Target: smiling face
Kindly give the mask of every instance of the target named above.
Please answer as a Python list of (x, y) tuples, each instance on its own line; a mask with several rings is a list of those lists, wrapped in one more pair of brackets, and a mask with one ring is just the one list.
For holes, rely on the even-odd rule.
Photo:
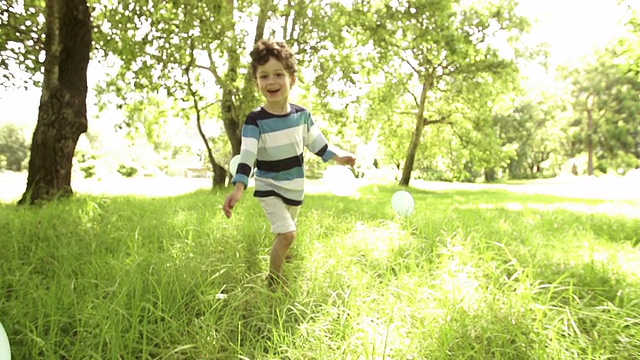
[(266, 100), (266, 106), (267, 110), (278, 113), (285, 113), (289, 111), (288, 98), (291, 87), (295, 84), (295, 75), (287, 72), (282, 63), (273, 57), (270, 57), (268, 62), (257, 67), (256, 76), (257, 85), (260, 91)]

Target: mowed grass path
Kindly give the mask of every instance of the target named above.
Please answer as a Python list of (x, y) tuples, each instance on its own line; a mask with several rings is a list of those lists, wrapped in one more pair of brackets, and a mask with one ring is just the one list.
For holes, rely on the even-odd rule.
[[(263, 282), (272, 238), (259, 203), (248, 192), (231, 220), (226, 219), (219, 208), (227, 192), (216, 194), (206, 191), (166, 198), (81, 196), (31, 208), (0, 204), (0, 320), (8, 333), (14, 359), (640, 359), (640, 219), (637, 202), (566, 199), (549, 196), (516, 194), (501, 190), (432, 192), (410, 188), (418, 205), (410, 218), (397, 218), (390, 205), (391, 195), (400, 188), (372, 185), (361, 189), (357, 199), (309, 193), (299, 218), (299, 236), (287, 272), (290, 283), (289, 292), (270, 293)], [(629, 208), (627, 215), (608, 215), (601, 210)]]

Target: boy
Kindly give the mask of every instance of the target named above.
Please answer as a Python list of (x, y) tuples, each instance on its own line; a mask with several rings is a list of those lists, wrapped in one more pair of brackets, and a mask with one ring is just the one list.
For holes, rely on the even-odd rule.
[(304, 147), (326, 161), (333, 160), (342, 165), (354, 165), (356, 160), (353, 155), (339, 156), (328, 148), (327, 140), (313, 121), (309, 111), (302, 107), (288, 102), (289, 93), (296, 80), (296, 61), (293, 53), (285, 43), (268, 40), (259, 40), (250, 53), (252, 72), (258, 88), (265, 99), (264, 105), (249, 114), (242, 129), (242, 141), (240, 159), (232, 183), (235, 189), (225, 199), (223, 210), (227, 217), (231, 217), (233, 208), (241, 198), (248, 184), (248, 180), (253, 165), (256, 161), (255, 188), (254, 196), (258, 198), (271, 224), (271, 231), (276, 234), (270, 256), (270, 267), (267, 279), (272, 289), (283, 281), (282, 275), (283, 265), (288, 251), (297, 235), (295, 221), (304, 197), (304, 176), (303, 155)]

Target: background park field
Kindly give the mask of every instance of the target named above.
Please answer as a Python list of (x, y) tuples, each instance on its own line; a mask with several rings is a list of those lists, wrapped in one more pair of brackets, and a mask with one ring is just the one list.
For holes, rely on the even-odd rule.
[(268, 233), (267, 222), (256, 200), (247, 195), (232, 219), (226, 219), (219, 208), (226, 193), (203, 190), (170, 195), (78, 195), (34, 208), (0, 204), (0, 248), (4, 249), (0, 266), (0, 318), (9, 336), (15, 359), (606, 359), (635, 359), (640, 351), (640, 196), (623, 200), (601, 186), (586, 188), (575, 179), (571, 188), (582, 188), (586, 198), (539, 194), (561, 184), (524, 184), (468, 189), (432, 182), (408, 189), (417, 201), (414, 215), (399, 218), (391, 208), (390, 196), (400, 188), (393, 185), (366, 184), (350, 197), (335, 197), (318, 183), (306, 199), (299, 223), (300, 236), (287, 269), (290, 290), (278, 293), (267, 291), (264, 280), (272, 237)]
[[(633, 0), (271, 0), (249, 1), (79, 0), (0, 0), (0, 321), (8, 333), (14, 359), (640, 359), (640, 2)], [(329, 168), (312, 154), (306, 154), (307, 198), (299, 220), (299, 234), (287, 272), (289, 290), (275, 293), (266, 290), (264, 279), (272, 237), (256, 200), (247, 195), (230, 221), (220, 209), (227, 191), (231, 158), (239, 153), (245, 116), (260, 104), (248, 56), (255, 41), (265, 37), (285, 40), (296, 54), (298, 73), (289, 101), (307, 107), (331, 144), (356, 155), (357, 192), (337, 198), (324, 174)], [(401, 188), (412, 193), (417, 204), (411, 217), (398, 217), (391, 205), (391, 196)]]

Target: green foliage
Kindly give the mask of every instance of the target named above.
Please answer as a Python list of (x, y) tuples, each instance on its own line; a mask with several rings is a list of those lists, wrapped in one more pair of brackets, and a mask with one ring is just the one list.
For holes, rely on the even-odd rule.
[[(398, 188), (373, 185), (362, 190), (359, 200), (309, 193), (298, 223), (299, 233), (287, 271), (290, 282), (289, 292), (270, 293), (263, 282), (272, 238), (257, 199), (245, 197), (229, 221), (214, 204), (220, 204), (226, 194), (204, 191), (178, 197), (158, 198), (81, 196), (31, 209), (0, 204), (0, 248), (5, 249), (0, 267), (0, 287), (9, 291), (0, 292), (0, 316), (16, 358), (56, 358), (63, 354), (70, 358), (248, 358), (333, 359), (348, 358), (483, 359), (634, 358), (640, 351), (640, 312), (637, 262), (640, 228), (638, 203), (572, 199), (498, 191), (424, 191), (410, 188), (417, 202), (414, 217), (396, 218), (388, 200)], [(611, 209), (635, 208), (629, 216), (605, 214)]]
[(90, 132), (80, 137), (75, 153), (73, 168), (80, 171), (73, 176), (80, 176), (86, 178), (104, 179), (114, 176), (124, 175), (120, 172), (132, 175), (156, 176), (161, 174), (182, 175), (185, 167), (189, 167), (192, 163), (197, 162), (197, 157), (191, 147), (183, 148), (181, 144), (184, 134), (183, 128), (166, 128), (174, 130), (173, 135), (176, 146), (180, 151), (176, 149), (176, 156), (172, 157), (174, 151), (168, 151), (164, 153), (160, 153), (155, 150), (153, 145), (148, 142), (146, 138), (123, 138), (119, 133), (97, 132)]
[(96, 160), (97, 160), (95, 155), (90, 155), (82, 150), (76, 150), (75, 158), (78, 163), (78, 165), (85, 178), (93, 178), (96, 174)]
[(118, 173), (125, 177), (132, 177), (134, 176), (138, 173), (138, 169), (136, 167), (124, 165), (125, 164), (120, 164), (118, 168)]
[(625, 173), (631, 169), (635, 169), (640, 167), (640, 160), (635, 155), (621, 151), (619, 152), (613, 156), (606, 158), (600, 160), (597, 165), (596, 168), (603, 173), (612, 173), (621, 175)]
[(0, 169), (7, 169), (13, 171), (21, 171), (26, 168), (26, 164), (29, 154), (29, 146), (24, 137), (22, 130), (16, 126), (11, 124), (0, 126), (0, 155), (2, 155), (5, 160), (1, 163)]
[[(42, 78), (43, 68), (41, 60), (44, 52), (44, 0), (26, 0), (22, 1), (12, 0), (0, 0), (0, 86), (5, 88), (26, 87), (30, 85), (40, 86)], [(28, 78), (21, 78), (16, 75), (22, 71), (26, 74)]]
[[(400, 2), (396, 5), (372, 1), (362, 1), (354, 3), (355, 21), (362, 31), (361, 44), (374, 47), (371, 51), (375, 56), (372, 74), (379, 78), (383, 76), (394, 90), (397, 101), (387, 104), (385, 111), (414, 115), (408, 118), (413, 124), (412, 140), (406, 151), (402, 183), (407, 183), (422, 137), (424, 126), (447, 123), (454, 126), (460, 140), (481, 145), (478, 151), (481, 156), (472, 155), (477, 166), (466, 161), (469, 171), (476, 167), (493, 167), (498, 160), (500, 149), (492, 140), (487, 141), (488, 132), (477, 130), (485, 129), (490, 118), (491, 108), (488, 104), (499, 96), (512, 90), (517, 78), (518, 71), (514, 61), (501, 53), (495, 44), (499, 36), (510, 36), (515, 38), (528, 27), (528, 22), (515, 12), (516, 3), (512, 1), (501, 1), (466, 4), (452, 0)], [(473, 138), (481, 138), (486, 141), (478, 141)]]
[(172, 145), (171, 140), (171, 134), (167, 133), (168, 128), (167, 124), (172, 116), (169, 104), (157, 97), (151, 96), (145, 96), (141, 100), (129, 102), (123, 106), (124, 112), (124, 119), (122, 123), (118, 125), (118, 130), (125, 130), (129, 139), (135, 141), (141, 138), (151, 144), (156, 152), (161, 154), (171, 150)]
[[(618, 40), (605, 49), (598, 51), (594, 60), (578, 68), (566, 70), (566, 75), (573, 85), (574, 109), (576, 115), (572, 133), (573, 153), (587, 151), (589, 143), (593, 144), (597, 160), (604, 163), (596, 165), (602, 169), (609, 168), (607, 164), (618, 163), (623, 166), (632, 166), (634, 162), (623, 160), (629, 154), (640, 160), (640, 97), (640, 75), (636, 63), (640, 53), (636, 45), (640, 39), (640, 34), (633, 34)], [(592, 117), (591, 128), (589, 124), (589, 112)]]
[(96, 174), (96, 166), (92, 164), (89, 165), (81, 166), (80, 169), (83, 173), (84, 174), (84, 178), (91, 178), (95, 176)]
[(562, 99), (555, 98), (550, 94), (543, 94), (538, 98), (523, 98), (511, 106), (505, 107), (504, 112), (495, 115), (496, 130), (500, 140), (500, 145), (505, 151), (506, 158), (503, 167), (510, 179), (536, 178), (536, 177), (556, 175), (566, 159), (564, 155), (567, 151), (566, 140), (566, 131), (570, 119), (565, 114), (565, 106)]
[(253, 42), (246, 28), (250, 18), (257, 16), (255, 39), (262, 37), (267, 17), (273, 6), (270, 1), (263, 1), (256, 7), (250, 2), (179, 2), (149, 1), (143, 6), (137, 6), (138, 2), (126, 0), (97, 6), (96, 19), (106, 28), (96, 36), (96, 47), (105, 54), (115, 55), (122, 63), (117, 74), (100, 87), (99, 93), (117, 93), (122, 99), (127, 92), (134, 92), (154, 95), (160, 93), (178, 102), (187, 103), (193, 108), (191, 112), (196, 118), (200, 136), (207, 150), (207, 159), (214, 172), (214, 184), (219, 185), (225, 179), (225, 169), (219, 165), (225, 154), (214, 154), (207, 140), (211, 135), (203, 133), (202, 124), (209, 112), (202, 112), (206, 108), (216, 105), (233, 153), (238, 153), (240, 149), (240, 128), (247, 113), (257, 105), (255, 90), (246, 59)]
[(450, 126), (433, 126), (425, 129), (424, 135), (424, 142), (415, 164), (415, 178), (426, 180), (454, 182), (475, 182), (481, 175), (482, 168), (475, 165), (472, 154), (472, 150), (466, 138), (458, 133)]
[[(239, 128), (246, 114), (259, 103), (248, 68), (248, 54), (255, 37), (284, 38), (297, 53), (299, 68), (296, 101), (310, 108), (331, 142), (351, 152), (366, 151), (367, 165), (356, 170), (362, 175), (375, 164), (398, 170), (407, 166), (412, 135), (420, 143), (415, 152), (415, 178), (451, 181), (489, 181), (507, 178), (529, 178), (556, 175), (562, 163), (585, 152), (588, 138), (596, 142), (597, 166), (602, 173), (633, 168), (640, 156), (640, 117), (638, 47), (638, 10), (631, 0), (620, 3), (628, 7), (630, 36), (616, 40), (609, 48), (598, 53), (595, 61), (572, 71), (568, 76), (573, 80), (575, 122), (568, 127), (565, 102), (556, 95), (522, 96), (517, 66), (522, 58), (540, 57), (544, 44), (534, 50), (518, 42), (520, 35), (529, 28), (529, 20), (519, 14), (515, 0), (470, 1), (450, 0), (395, 1), (359, 0), (351, 3), (340, 1), (177, 1), (91, 0), (92, 16), (96, 25), (94, 60), (117, 65), (117, 71), (96, 89), (103, 111), (112, 92), (117, 106), (126, 113), (122, 128), (140, 151), (109, 149), (107, 155), (96, 148), (78, 154), (84, 176), (95, 176), (119, 170), (120, 163), (108, 160), (124, 152), (142, 153), (128, 164), (144, 174), (157, 167), (170, 174), (174, 162), (188, 163), (194, 152), (205, 162), (208, 152), (193, 143), (173, 143), (176, 126), (193, 127), (195, 117), (201, 118), (207, 145), (222, 168), (239, 148)], [(0, 86), (19, 83), (13, 76), (17, 67), (39, 79), (43, 46), (44, 0), (15, 1), (0, 0)], [(585, 132), (585, 97), (590, 96), (597, 117), (595, 134)], [(307, 163), (310, 173), (318, 173), (325, 166), (311, 157)], [(150, 157), (150, 147), (160, 155)], [(223, 136), (211, 130), (223, 129)]]
[[(238, 125), (255, 102), (255, 91), (248, 80), (246, 55), (250, 49), (245, 46), (252, 34), (239, 28), (235, 20), (227, 17), (233, 11), (249, 18), (265, 12), (274, 15), (270, 21), (256, 26), (256, 36), (264, 29), (266, 34), (276, 34), (275, 22), (284, 21), (283, 37), (297, 50), (300, 65), (314, 72), (300, 71), (300, 86), (311, 95), (309, 105), (316, 116), (331, 126), (327, 129), (331, 140), (353, 150), (358, 144), (372, 140), (373, 132), (400, 133), (390, 121), (398, 111), (403, 122), (415, 121), (405, 113), (416, 113), (416, 106), (428, 116), (427, 121), (452, 117), (452, 113), (470, 107), (470, 101), (486, 102), (486, 98), (468, 96), (466, 101), (458, 97), (457, 104), (441, 98), (460, 94), (462, 82), (476, 84), (464, 91), (468, 94), (480, 94), (478, 86), (491, 90), (498, 89), (497, 83), (513, 84), (512, 78), (503, 75), (516, 69), (512, 63), (501, 58), (488, 41), (502, 32), (511, 34), (526, 27), (526, 20), (513, 14), (514, 2), (491, 2), (479, 8), (463, 8), (455, 1), (428, 2), (394, 7), (360, 1), (349, 6), (338, 2), (295, 2), (271, 4), (268, 0), (253, 8), (241, 2), (226, 10), (227, 3), (216, 6), (192, 3), (169, 4), (167, 9), (151, 1), (146, 7), (129, 6), (126, 0), (117, 4), (96, 6), (96, 19), (109, 24), (104, 31), (96, 36), (97, 46), (102, 52), (115, 54), (124, 64), (102, 91), (128, 92), (132, 89), (148, 92), (163, 91), (177, 99), (191, 98), (205, 104), (213, 104), (211, 97), (202, 95), (203, 81), (215, 81), (217, 88), (213, 92), (221, 101), (220, 111), (233, 151), (237, 151)], [(406, 143), (387, 135), (384, 152), (392, 156), (389, 161), (398, 164), (406, 152)], [(428, 108), (423, 109), (416, 103), (423, 74), (431, 78)], [(345, 131), (354, 125), (360, 140)], [(475, 163), (496, 162), (493, 155)], [(459, 119), (487, 117), (469, 113)], [(148, 30), (141, 30), (137, 24), (151, 24)], [(499, 147), (492, 146), (490, 153), (498, 154)], [(177, 37), (190, 41), (174, 41)], [(215, 154), (223, 160), (225, 155)]]
[[(114, 55), (123, 63), (118, 74), (108, 81), (100, 91), (121, 94), (129, 92), (138, 92), (154, 94), (160, 92), (176, 100), (188, 100), (191, 95), (186, 71), (194, 72), (191, 76), (201, 73), (202, 77), (198, 77), (195, 90), (199, 94), (207, 87), (207, 95), (197, 95), (211, 103), (222, 96), (221, 90), (241, 90), (243, 77), (239, 76), (239, 69), (247, 70), (246, 63), (240, 64), (240, 54), (249, 54), (245, 45), (248, 34), (235, 28), (234, 11), (246, 12), (247, 17), (256, 13), (247, 4), (239, 3), (237, 10), (227, 2), (220, 3), (200, 2), (176, 2), (150, 1), (144, 6), (137, 6), (136, 1), (119, 1), (118, 3), (97, 5), (95, 15), (98, 20), (108, 25), (106, 30), (96, 34), (96, 46), (101, 53)], [(140, 29), (139, 24), (149, 24), (145, 29)]]

